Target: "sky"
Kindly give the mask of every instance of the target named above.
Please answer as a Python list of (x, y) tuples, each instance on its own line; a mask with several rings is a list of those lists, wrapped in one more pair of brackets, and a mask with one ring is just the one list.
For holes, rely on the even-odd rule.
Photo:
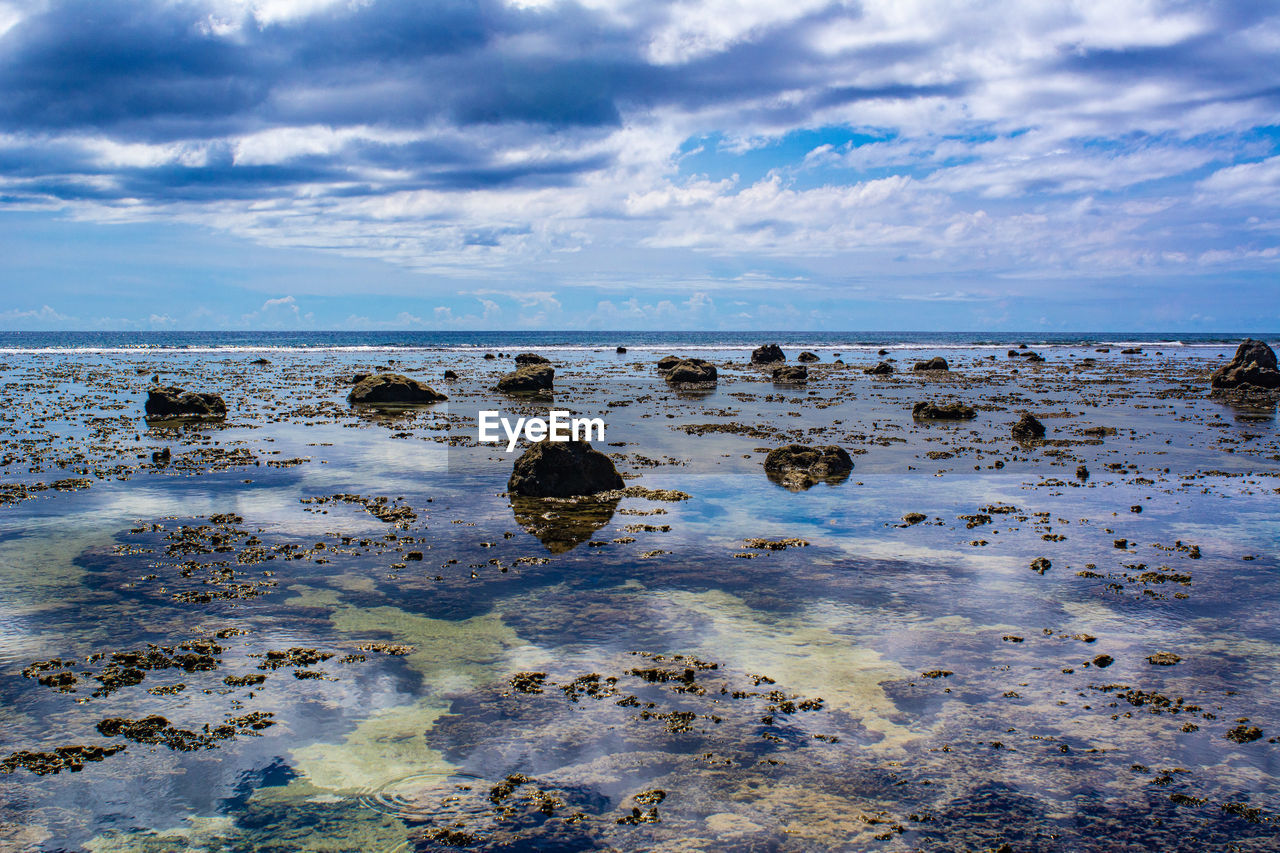
[(1199, 0), (863, 0), (0, 0), (0, 329), (700, 329), (1278, 331), (1280, 326), (1280, 4)]

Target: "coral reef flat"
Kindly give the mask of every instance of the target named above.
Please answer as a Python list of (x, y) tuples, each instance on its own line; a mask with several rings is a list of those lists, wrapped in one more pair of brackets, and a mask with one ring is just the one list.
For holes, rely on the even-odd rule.
[[(949, 851), (1280, 850), (1280, 502), (1280, 437), (1273, 389), (1214, 388), (1210, 376), (1231, 361), (1238, 339), (1195, 344), (1034, 341), (1035, 359), (1017, 355), (1016, 341), (840, 344), (813, 338), (676, 344), (618, 337), (605, 345), (544, 346), (514, 336), (502, 345), (413, 347), (0, 347), (0, 850), (41, 851)], [(478, 442), (478, 412), (542, 418), (552, 408), (605, 421), (605, 440), (591, 442), (622, 479), (556, 498), (508, 494), (514, 463), (530, 447)], [(160, 387), (218, 396), (226, 416), (147, 419), (148, 392)], [(353, 389), (383, 374), (449, 392), (378, 408), (349, 402)], [(517, 363), (555, 375), (542, 397), (498, 392)], [(660, 357), (709, 364), (714, 382), (669, 382)], [(779, 354), (808, 368), (804, 383), (775, 382)]]

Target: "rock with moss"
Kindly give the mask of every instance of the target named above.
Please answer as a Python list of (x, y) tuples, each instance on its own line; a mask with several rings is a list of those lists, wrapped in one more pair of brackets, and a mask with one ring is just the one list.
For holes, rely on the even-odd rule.
[(529, 447), (516, 461), (508, 483), (508, 491), (518, 496), (563, 498), (591, 495), (623, 488), (623, 481), (609, 457), (593, 448), (587, 441), (569, 441), (565, 442), (544, 440)]
[(152, 420), (199, 419), (225, 419), (228, 407), (218, 394), (188, 391), (176, 386), (158, 386), (149, 390), (145, 406), (146, 419)]
[(703, 385), (717, 383), (718, 375), (715, 365), (705, 360), (696, 358), (681, 359), (668, 370), (665, 379), (672, 384), (696, 384)]
[(802, 364), (778, 367), (774, 369), (772, 373), (772, 382), (780, 384), (803, 384), (807, 383), (809, 377), (808, 372), (808, 368)]
[(1014, 438), (1020, 440), (1031, 440), (1043, 438), (1046, 432), (1044, 425), (1030, 413), (1023, 413), (1019, 421), (1012, 426), (1011, 431)]
[(348, 402), (354, 405), (407, 405), (436, 403), (447, 399), (446, 395), (438, 392), (420, 381), (396, 373), (378, 373), (366, 377), (357, 383), (348, 395)]
[(806, 489), (818, 482), (838, 483), (846, 479), (854, 466), (851, 458), (845, 450), (837, 445), (811, 446), (799, 444), (790, 444), (770, 450), (764, 462), (764, 470), (771, 480), (792, 489)]
[(912, 411), (912, 418), (918, 420), (968, 420), (976, 418), (977, 412), (973, 407), (957, 402), (945, 404), (940, 404), (929, 401), (921, 401), (914, 405)]
[(511, 394), (545, 394), (553, 391), (554, 373), (554, 368), (545, 364), (529, 364), (499, 378), (497, 389), (501, 392)]
[(1280, 372), (1277, 368), (1277, 358), (1270, 346), (1261, 340), (1245, 339), (1238, 347), (1234, 356), (1228, 364), (1221, 367), (1211, 375), (1211, 386), (1215, 389), (1275, 389), (1280, 388)]

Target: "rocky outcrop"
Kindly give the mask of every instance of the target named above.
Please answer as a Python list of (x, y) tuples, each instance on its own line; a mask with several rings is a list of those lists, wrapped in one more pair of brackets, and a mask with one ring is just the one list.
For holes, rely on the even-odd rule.
[(591, 495), (622, 488), (624, 484), (613, 463), (606, 455), (596, 450), (586, 441), (554, 442), (546, 440), (534, 444), (516, 460), (508, 485), (508, 492), (527, 497), (549, 497), (562, 498)]
[(977, 413), (974, 408), (958, 402), (946, 404), (939, 404), (929, 401), (922, 401), (915, 404), (912, 410), (912, 419), (923, 420), (965, 420), (974, 419)]
[(816, 354), (809, 351), (805, 351), (800, 353), (797, 360), (802, 363), (811, 363), (819, 361), (820, 357)]
[(227, 412), (227, 408), (222, 398), (218, 394), (193, 392), (174, 386), (161, 386), (150, 389), (145, 404), (146, 418), (150, 420), (195, 419), (225, 419)]
[(1272, 389), (1280, 388), (1280, 370), (1277, 370), (1277, 358), (1271, 347), (1261, 340), (1245, 339), (1239, 346), (1231, 361), (1214, 372), (1211, 377), (1211, 386), (1215, 389), (1251, 388)]
[(358, 382), (348, 395), (348, 402), (355, 405), (407, 405), (435, 403), (448, 399), (445, 395), (437, 392), (429, 386), (417, 380), (396, 373), (380, 373), (369, 376)]
[(873, 367), (864, 368), (863, 373), (870, 375), (890, 375), (894, 373), (894, 368), (888, 361), (882, 361)]
[(665, 378), (670, 384), (712, 384), (717, 381), (718, 375), (715, 365), (702, 359), (694, 358), (680, 360), (669, 369)]
[(916, 362), (913, 369), (916, 371), (949, 371), (949, 366), (945, 358), (939, 356), (923, 361)]
[(772, 382), (780, 384), (803, 384), (807, 383), (808, 377), (808, 368), (802, 364), (797, 364), (775, 368), (772, 373)]
[(504, 393), (513, 394), (544, 394), (553, 391), (554, 368), (546, 364), (531, 364), (519, 368), (515, 371), (500, 378), (497, 384), (497, 390)]
[(1014, 438), (1020, 440), (1030, 440), (1043, 438), (1046, 432), (1044, 425), (1030, 413), (1023, 413), (1019, 421), (1013, 425), (1011, 431)]
[(539, 364), (551, 364), (550, 360), (540, 355), (532, 353), (523, 353), (515, 356), (514, 360), (517, 367)]
[(751, 364), (768, 364), (782, 361), (786, 361), (786, 356), (778, 345), (774, 344), (768, 344), (760, 347), (754, 350), (751, 355)]
[(845, 480), (853, 468), (853, 463), (848, 453), (842, 447), (831, 445), (814, 447), (798, 444), (792, 444), (770, 450), (764, 462), (764, 469), (770, 479), (790, 488), (806, 489), (818, 482), (836, 483)]

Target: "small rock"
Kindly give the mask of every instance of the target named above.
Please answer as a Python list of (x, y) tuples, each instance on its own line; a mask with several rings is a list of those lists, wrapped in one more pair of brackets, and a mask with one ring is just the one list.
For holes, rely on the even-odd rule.
[(803, 384), (807, 383), (808, 377), (808, 370), (806, 366), (801, 364), (775, 368), (772, 373), (772, 382), (780, 384)]
[(680, 360), (667, 371), (666, 380), (672, 384), (707, 384), (716, 382), (718, 376), (716, 367), (706, 360), (694, 358)]
[(820, 361), (820, 357), (816, 354), (809, 351), (804, 351), (798, 355), (798, 361), (802, 363), (811, 363)]
[(515, 372), (507, 374), (500, 378), (497, 384), (498, 391), (510, 394), (536, 394), (548, 392), (553, 390), (554, 368), (547, 364), (531, 364), (518, 368)]
[(769, 344), (756, 348), (751, 355), (751, 364), (767, 364), (786, 360), (786, 356), (778, 345), (774, 344)]
[(1039, 420), (1029, 413), (1023, 413), (1020, 420), (1014, 424), (1011, 431), (1014, 438), (1021, 440), (1029, 440), (1043, 438), (1046, 431), (1044, 426)]
[(175, 386), (150, 388), (145, 405), (146, 418), (150, 420), (185, 419), (224, 419), (228, 409), (219, 394), (191, 392)]
[(924, 361), (919, 361), (915, 363), (913, 370), (918, 371), (949, 371), (949, 365), (945, 358), (941, 357), (934, 357)]
[(932, 402), (921, 401), (915, 404), (912, 410), (912, 419), (947, 420), (966, 420), (976, 418), (976, 409), (958, 402), (940, 405)]
[(1180, 662), (1181, 658), (1176, 654), (1169, 652), (1159, 652), (1146, 657), (1149, 664), (1161, 666), (1173, 666)]

